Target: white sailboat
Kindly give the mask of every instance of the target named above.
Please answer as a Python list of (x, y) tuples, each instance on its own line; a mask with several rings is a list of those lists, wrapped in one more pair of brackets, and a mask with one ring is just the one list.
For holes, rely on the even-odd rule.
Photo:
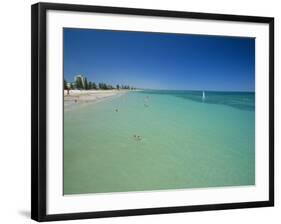
[(204, 101), (206, 97), (205, 95), (205, 91), (203, 91), (202, 94), (202, 100)]

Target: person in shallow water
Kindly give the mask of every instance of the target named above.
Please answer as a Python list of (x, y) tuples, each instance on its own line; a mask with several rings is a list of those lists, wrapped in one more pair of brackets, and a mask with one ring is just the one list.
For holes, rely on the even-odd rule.
[(145, 107), (149, 107), (148, 100), (149, 100), (149, 96), (146, 96), (144, 99), (144, 105)]
[(142, 140), (142, 137), (138, 135), (134, 134), (133, 136), (135, 140)]

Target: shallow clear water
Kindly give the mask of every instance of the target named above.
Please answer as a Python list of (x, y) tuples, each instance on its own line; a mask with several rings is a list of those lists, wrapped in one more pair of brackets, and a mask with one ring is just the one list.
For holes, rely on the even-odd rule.
[[(202, 101), (202, 91), (151, 91), (132, 92), (97, 103), (91, 103), (77, 107), (64, 113), (64, 194), (95, 193), (157, 190), (172, 189), (251, 185), (255, 184), (255, 93), (231, 92), (205, 92), (206, 98)], [(139, 139), (133, 135), (142, 136)]]

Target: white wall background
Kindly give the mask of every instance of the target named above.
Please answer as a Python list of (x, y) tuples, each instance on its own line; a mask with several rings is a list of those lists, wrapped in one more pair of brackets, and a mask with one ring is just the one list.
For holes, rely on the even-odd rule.
[[(30, 5), (37, 1), (11, 0), (2, 0), (0, 10), (0, 125), (0, 223), (36, 223), (29, 218), (30, 214), (30, 99)], [(281, 187), (280, 156), (281, 142), (279, 138), (281, 125), (281, 111), (280, 98), (281, 94), (280, 77), (280, 60), (281, 18), (280, 9), (281, 3), (277, 0), (257, 1), (243, 0), (172, 0), (166, 1), (160, 0), (68, 0), (60, 0), (61, 3), (70, 3), (128, 7), (191, 11), (202, 12), (266, 16), (275, 17), (275, 115), (275, 154), (276, 206), (272, 208), (262, 208), (188, 213), (129, 217), (68, 221), (59, 223), (79, 223), (83, 224), (92, 223), (105, 224), (109, 223), (114, 224), (120, 223), (124, 224), (139, 223), (202, 223), (279, 223), (281, 218), (281, 201), (279, 188)]]

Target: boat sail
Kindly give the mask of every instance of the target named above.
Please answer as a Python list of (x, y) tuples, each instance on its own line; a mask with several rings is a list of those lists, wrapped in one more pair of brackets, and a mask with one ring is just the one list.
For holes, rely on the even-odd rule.
[(205, 91), (203, 91), (202, 94), (202, 100), (204, 101), (206, 97), (205, 95)]

